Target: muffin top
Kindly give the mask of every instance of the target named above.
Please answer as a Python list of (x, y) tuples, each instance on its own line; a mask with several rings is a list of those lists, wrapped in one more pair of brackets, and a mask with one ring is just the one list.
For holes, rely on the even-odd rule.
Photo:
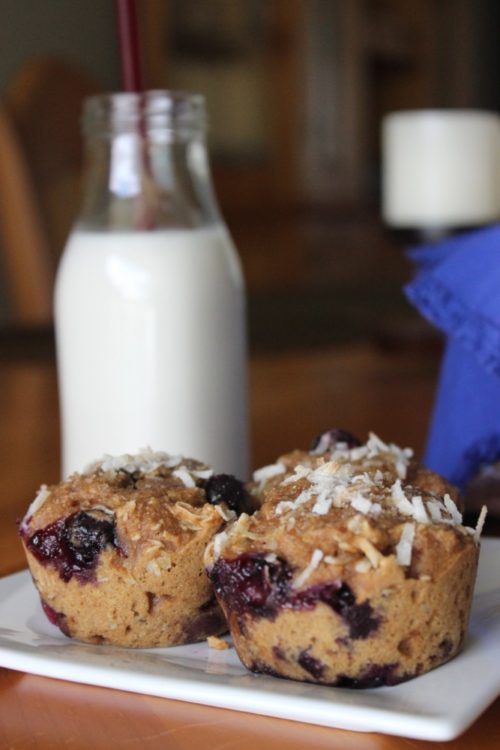
[(318, 439), (310, 451), (295, 451), (280, 458), (276, 463), (254, 472), (253, 493), (259, 497), (261, 508), (251, 517), (244, 514), (224, 532), (217, 535), (206, 556), (207, 566), (211, 566), (221, 554), (228, 560), (244, 554), (267, 554), (270, 559), (285, 559), (297, 572), (294, 586), (312, 585), (323, 576), (345, 576), (347, 572), (356, 577), (387, 566), (400, 568), (404, 577), (432, 577), (447, 552), (459, 553), (465, 544), (476, 544), (484, 517), (476, 530), (464, 527), (457, 503), (457, 491), (442, 478), (414, 461), (412, 451), (384, 442), (372, 433), (364, 445), (344, 431), (331, 431)]
[(75, 576), (81, 581), (94, 580), (96, 567), (103, 552), (114, 548), (136, 574), (160, 577), (163, 570), (173, 569), (180, 555), (188, 554), (193, 545), (205, 544), (229, 521), (235, 519), (237, 506), (246, 499), (243, 484), (231, 476), (222, 474), (216, 475), (208, 465), (195, 460), (153, 451), (148, 449), (137, 455), (107, 456), (91, 465), (82, 473), (76, 473), (55, 486), (42, 486), (20, 524), (19, 531), (26, 547), (40, 562), (56, 568), (63, 579), (68, 580)]
[(332, 461), (340, 463), (349, 463), (353, 465), (354, 474), (365, 472), (375, 473), (380, 471), (385, 482), (394, 481), (398, 478), (406, 483), (440, 495), (449, 494), (457, 504), (461, 504), (457, 488), (435, 472), (431, 471), (414, 460), (412, 448), (401, 448), (394, 444), (386, 444), (372, 432), (365, 445), (355, 437), (344, 430), (335, 429), (324, 433), (314, 440), (309, 451), (296, 450), (282, 456), (273, 464), (264, 467), (254, 472), (251, 490), (261, 505), (270, 488), (276, 484), (281, 484), (300, 465), (315, 469), (320, 463)]

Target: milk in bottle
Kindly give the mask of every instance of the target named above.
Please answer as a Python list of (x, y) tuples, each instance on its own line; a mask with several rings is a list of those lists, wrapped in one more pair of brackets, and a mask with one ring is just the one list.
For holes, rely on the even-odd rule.
[(105, 454), (134, 453), (146, 446), (207, 461), (218, 471), (245, 478), (248, 469), (245, 310), (244, 286), (238, 256), (215, 203), (205, 154), (201, 97), (153, 92), (144, 96), (125, 94), (93, 98), (87, 102), (85, 118), (89, 148), (86, 197), (82, 214), (69, 238), (58, 271), (55, 295), (56, 338), (62, 426), (64, 476)]

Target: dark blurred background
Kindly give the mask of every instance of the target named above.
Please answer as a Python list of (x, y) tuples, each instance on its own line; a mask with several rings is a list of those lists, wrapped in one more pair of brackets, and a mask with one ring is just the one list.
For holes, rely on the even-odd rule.
[[(368, 339), (388, 345), (432, 345), (436, 337), (406, 302), (401, 287), (411, 274), (402, 242), (381, 225), (379, 205), (380, 160), (379, 139), (381, 117), (391, 110), (436, 107), (500, 109), (500, 3), (494, 0), (138, 0), (147, 87), (181, 88), (205, 93), (208, 101), (212, 163), (219, 202), (241, 254), (248, 288), (251, 343), (254, 352)], [(4, 185), (0, 266), (0, 329), (5, 339), (18, 331), (50, 327), (50, 292), (55, 266), (78, 208), (81, 153), (79, 122), (82, 97), (90, 93), (120, 89), (119, 65), (114, 2), (107, 0), (0, 0), (0, 80), (3, 114), (18, 150), (37, 217), (21, 253), (5, 224), (14, 209), (6, 205)], [(45, 274), (43, 287), (23, 293), (22, 285)], [(29, 252), (38, 241), (40, 265), (32, 265)]]

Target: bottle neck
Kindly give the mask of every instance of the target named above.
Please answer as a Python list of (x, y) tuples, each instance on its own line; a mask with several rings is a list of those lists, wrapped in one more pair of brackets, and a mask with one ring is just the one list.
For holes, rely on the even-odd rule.
[(152, 100), (132, 94), (93, 98), (87, 102), (84, 122), (86, 134), (86, 152), (82, 211), (78, 223), (81, 228), (93, 230), (148, 230), (170, 228), (194, 228), (220, 221), (220, 216), (213, 190), (203, 125), (204, 121), (199, 112), (199, 97), (194, 97), (196, 107), (192, 106), (190, 95), (177, 95), (176, 109), (168, 92), (151, 92)]

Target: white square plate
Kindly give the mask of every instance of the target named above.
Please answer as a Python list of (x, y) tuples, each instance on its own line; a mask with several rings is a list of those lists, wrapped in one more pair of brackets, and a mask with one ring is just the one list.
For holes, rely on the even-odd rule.
[(359, 690), (318, 686), (251, 674), (242, 667), (233, 648), (223, 651), (209, 649), (205, 643), (164, 649), (131, 650), (117, 647), (85, 645), (68, 639), (46, 620), (29, 574), (25, 571), (0, 580), (0, 666), (50, 677), (113, 688), (344, 729), (377, 732), (431, 740), (449, 740), (461, 734), (500, 693), (500, 539), (483, 539), (469, 633), (462, 653), (449, 663), (427, 674), (394, 687)]

